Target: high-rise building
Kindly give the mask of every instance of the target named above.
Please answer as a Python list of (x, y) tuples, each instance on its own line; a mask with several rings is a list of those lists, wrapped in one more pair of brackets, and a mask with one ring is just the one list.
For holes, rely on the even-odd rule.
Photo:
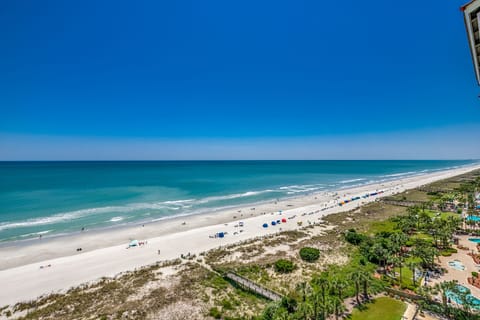
[(480, 0), (473, 0), (461, 7), (464, 14), (464, 18), (469, 44), (475, 71), (477, 82), (480, 86), (480, 36), (479, 29), (480, 7)]

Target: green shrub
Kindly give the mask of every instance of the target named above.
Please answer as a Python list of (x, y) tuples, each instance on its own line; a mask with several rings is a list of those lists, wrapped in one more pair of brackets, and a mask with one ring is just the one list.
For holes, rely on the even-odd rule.
[(229, 299), (223, 299), (221, 302), (223, 309), (230, 310), (234, 309), (233, 308), (233, 306)]
[(354, 245), (358, 245), (362, 243), (365, 239), (366, 241), (366, 236), (362, 234), (357, 233), (355, 229), (349, 229), (345, 234), (345, 240), (350, 243)]
[(289, 273), (293, 271), (295, 267), (294, 263), (291, 261), (284, 259), (280, 259), (276, 261), (274, 265), (276, 271), (282, 273)]
[(286, 309), (288, 313), (294, 313), (297, 308), (297, 302), (293, 297), (287, 296), (285, 297), (283, 297), (281, 301), (281, 306), (285, 308)]
[(312, 262), (317, 261), (320, 255), (320, 251), (318, 249), (310, 247), (305, 247), (301, 249), (299, 253), (301, 258), (305, 261), (310, 262)]
[(222, 315), (221, 313), (216, 307), (212, 307), (209, 312), (209, 315), (216, 319), (221, 319)]
[(478, 272), (474, 272), (476, 271), (472, 272), (471, 273), (474, 278), (478, 278)]

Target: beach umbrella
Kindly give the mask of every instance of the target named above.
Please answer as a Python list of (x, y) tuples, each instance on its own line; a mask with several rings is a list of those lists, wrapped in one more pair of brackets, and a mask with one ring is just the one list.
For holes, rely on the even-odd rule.
[(279, 220), (277, 220), (276, 223), (279, 224), (282, 222)]
[(272, 226), (275, 226), (276, 224), (275, 220), (274, 222), (273, 220), (271, 223)]
[(268, 228), (268, 224), (266, 223), (264, 223), (263, 226), (263, 228)]
[(285, 219), (284, 217), (281, 221), (282, 223), (286, 223), (287, 221), (286, 217)]
[(223, 238), (224, 236), (224, 232), (219, 232), (218, 235), (219, 238)]

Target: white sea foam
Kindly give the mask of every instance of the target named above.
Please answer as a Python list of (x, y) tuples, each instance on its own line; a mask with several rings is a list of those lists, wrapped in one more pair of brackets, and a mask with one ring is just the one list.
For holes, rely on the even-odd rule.
[[(249, 191), (244, 193), (219, 196), (207, 197), (199, 200), (193, 199), (172, 200), (153, 203), (133, 203), (122, 206), (110, 206), (84, 209), (56, 214), (44, 217), (30, 219), (22, 221), (13, 221), (0, 223), (0, 231), (4, 230), (54, 224), (57, 223), (62, 223), (82, 218), (86, 216), (97, 215), (108, 213), (124, 213), (133, 212), (141, 210), (177, 210), (190, 208), (194, 205), (199, 204), (204, 204), (213, 201), (227, 200), (252, 196), (275, 191), (268, 189), (270, 190), (254, 191)], [(109, 220), (112, 222), (117, 222), (124, 218), (117, 216)]]
[(196, 203), (203, 204), (213, 201), (218, 201), (235, 199), (240, 198), (249, 197), (266, 193), (275, 192), (275, 190), (267, 189), (268, 190), (254, 191), (248, 191), (243, 193), (233, 194), (222, 196), (216, 196), (208, 197), (201, 199), (197, 200)]
[(20, 238), (24, 238), (29, 237), (42, 235), (46, 234), (54, 230), (46, 230), (44, 231), (37, 232), (25, 234), (19, 236)]
[(304, 193), (324, 189), (324, 185), (323, 184), (319, 184), (313, 185), (309, 184), (311, 185), (297, 185), (285, 186), (278, 188), (282, 191), (285, 191), (290, 195), (298, 193)]
[(51, 216), (44, 217), (31, 219), (15, 222), (6, 222), (0, 223), (0, 230), (28, 227), (34, 226), (45, 225), (67, 221), (75, 219), (94, 213), (108, 212), (112, 210), (112, 209), (117, 207), (103, 207), (101, 208), (93, 208), (85, 209), (63, 213), (56, 214)]
[(346, 184), (350, 183), (355, 182), (366, 180), (365, 178), (354, 178), (356, 179), (343, 180), (338, 183), (345, 184)]
[(408, 172), (398, 173), (385, 175), (379, 176), (382, 177), (397, 177), (410, 175), (417, 174), (419, 173), (415, 171), (412, 171)]
[(177, 204), (190, 203), (195, 201), (195, 199), (186, 199), (184, 200), (165, 201), (161, 203), (168, 204)]

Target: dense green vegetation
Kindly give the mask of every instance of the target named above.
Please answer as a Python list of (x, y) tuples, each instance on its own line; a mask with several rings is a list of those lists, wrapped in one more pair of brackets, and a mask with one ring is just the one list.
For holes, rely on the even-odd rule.
[(280, 259), (276, 261), (274, 265), (277, 272), (283, 273), (287, 273), (292, 272), (295, 268), (295, 266), (293, 262), (289, 260), (284, 259)]
[[(476, 213), (473, 204), (473, 193), (480, 188), (480, 177), (475, 179), (449, 185), (449, 189), (443, 191), (440, 186), (431, 186), (428, 191), (411, 191), (414, 198), (410, 199), (408, 193), (393, 198), (394, 203), (407, 203), (405, 212), (383, 221), (372, 220), (358, 230), (354, 228), (346, 229), (343, 234), (344, 240), (353, 247), (349, 263), (344, 266), (329, 266), (323, 271), (313, 275), (310, 281), (298, 283), (295, 291), (289, 293), (281, 302), (269, 304), (260, 317), (265, 320), (274, 319), (326, 319), (333, 314), (337, 320), (345, 308), (344, 300), (352, 296), (357, 306), (350, 319), (400, 319), (405, 309), (405, 303), (386, 297), (382, 297), (371, 300), (371, 295), (382, 290), (385, 285), (399, 290), (407, 289), (424, 298), (419, 303), (424, 308), (452, 319), (480, 319), (472, 304), (472, 300), (467, 298), (467, 293), (459, 292), (455, 282), (444, 282), (432, 287), (421, 286), (422, 279), (426, 271), (437, 272), (436, 257), (441, 255), (448, 256), (458, 251), (453, 247), (453, 236), (462, 226), (462, 207), (466, 205), (469, 214)], [(461, 308), (456, 308), (448, 302), (447, 292), (456, 292), (462, 301)], [(301, 248), (300, 255), (304, 261), (313, 261), (313, 248)], [(433, 295), (440, 295), (442, 303), (433, 303)]]
[(303, 247), (299, 252), (300, 256), (304, 261), (311, 262), (317, 261), (320, 255), (320, 251), (318, 249), (310, 247)]
[(326, 319), (329, 315), (334, 314), (337, 318), (345, 310), (344, 299), (352, 296), (359, 303), (362, 301), (368, 301), (371, 295), (379, 292), (383, 289), (381, 281), (372, 277), (372, 273), (374, 266), (366, 261), (360, 256), (355, 256), (348, 265), (342, 267), (336, 266), (330, 266), (327, 271), (321, 272), (313, 276), (309, 282), (304, 282), (298, 283), (294, 291), (285, 297), (280, 302), (269, 304), (262, 314), (262, 319)]

